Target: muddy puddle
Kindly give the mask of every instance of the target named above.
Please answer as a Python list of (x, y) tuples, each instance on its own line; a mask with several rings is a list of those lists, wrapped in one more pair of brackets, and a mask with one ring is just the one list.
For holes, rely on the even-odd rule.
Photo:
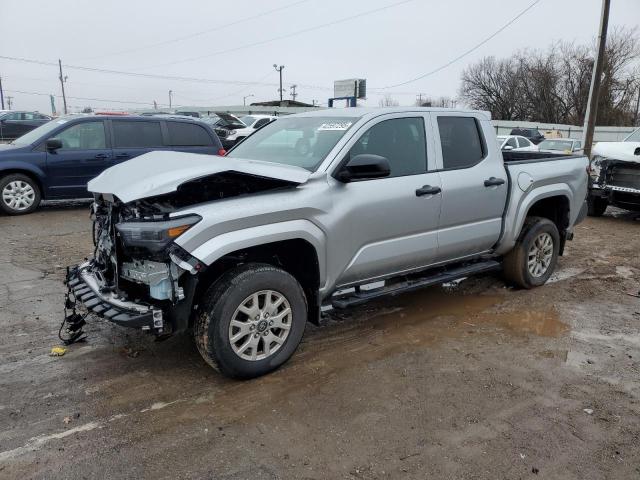
[(373, 305), (346, 312), (334, 313), (328, 325), (308, 331), (300, 348), (283, 368), (273, 374), (247, 382), (234, 382), (216, 376), (210, 389), (202, 392), (191, 407), (181, 412), (180, 417), (185, 420), (208, 414), (228, 422), (239, 419), (249, 420), (267, 407), (272, 408), (304, 406), (304, 397), (311, 395), (326, 395), (344, 379), (346, 370), (362, 368), (391, 356), (430, 347), (448, 339), (464, 338), (472, 335), (504, 332), (514, 335), (535, 335), (549, 337), (561, 335), (568, 330), (554, 310), (505, 312), (498, 309), (504, 297), (483, 295), (467, 295), (455, 292), (449, 293), (438, 287), (387, 301), (385, 305)]

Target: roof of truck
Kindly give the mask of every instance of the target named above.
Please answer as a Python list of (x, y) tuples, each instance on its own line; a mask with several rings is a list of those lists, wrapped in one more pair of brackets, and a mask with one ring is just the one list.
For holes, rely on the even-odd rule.
[(367, 107), (335, 108), (309, 111), (297, 114), (294, 116), (303, 117), (310, 117), (315, 116), (324, 117), (328, 116), (335, 117), (362, 117), (370, 115), (376, 115), (396, 113), (403, 113), (416, 112), (420, 113), (431, 112), (440, 112), (468, 114), (472, 113), (480, 115), (490, 119), (490, 112), (475, 110), (428, 107), (422, 107), (411, 106), (407, 107)]

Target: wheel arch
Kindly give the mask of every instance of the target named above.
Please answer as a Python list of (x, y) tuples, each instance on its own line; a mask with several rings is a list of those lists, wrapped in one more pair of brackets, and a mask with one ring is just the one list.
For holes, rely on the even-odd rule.
[(45, 175), (43, 171), (38, 168), (30, 166), (29, 167), (19, 164), (13, 165), (9, 164), (0, 169), (0, 179), (8, 175), (15, 174), (22, 174), (32, 179), (37, 185), (40, 191), (41, 198), (46, 200), (46, 192), (44, 186), (44, 179)]

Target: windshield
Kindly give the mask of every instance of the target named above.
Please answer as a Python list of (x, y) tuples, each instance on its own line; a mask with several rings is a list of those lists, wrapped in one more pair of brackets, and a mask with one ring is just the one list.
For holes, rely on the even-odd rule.
[(64, 124), (70, 120), (67, 118), (58, 118), (60, 119), (50, 121), (34, 129), (13, 141), (12, 144), (17, 145), (23, 146), (30, 145), (41, 139), (42, 137), (46, 137), (50, 132)]
[(331, 150), (357, 120), (357, 118), (339, 117), (285, 117), (264, 127), (248, 137), (227, 154), (227, 157), (251, 159), (297, 166), (313, 171), (317, 168)]
[(240, 119), (245, 125), (250, 126), (257, 120), (256, 117), (255, 117), (248, 115), (246, 116), (240, 117)]
[(560, 140), (544, 140), (538, 145), (539, 149), (544, 150), (555, 150), (560, 151), (571, 150), (572, 146), (572, 141)]
[(638, 128), (627, 137), (624, 141), (627, 142), (640, 142), (640, 128)]

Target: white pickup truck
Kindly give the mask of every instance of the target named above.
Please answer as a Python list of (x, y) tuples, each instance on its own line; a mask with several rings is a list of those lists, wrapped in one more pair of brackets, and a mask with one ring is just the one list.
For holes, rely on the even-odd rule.
[(67, 280), (71, 295), (92, 312), (111, 321), (162, 335), (192, 329), (200, 352), (207, 361), (229, 376), (245, 378), (266, 374), (286, 361), (299, 345), (307, 320), (317, 322), (323, 305), (346, 308), (380, 296), (396, 294), (474, 274), (503, 268), (508, 281), (526, 289), (546, 283), (576, 224), (586, 215), (587, 157), (533, 152), (501, 152), (487, 112), (424, 108), (349, 109), (316, 111), (283, 117), (255, 132), (222, 158), (170, 152), (153, 152), (113, 167), (88, 183), (94, 197), (96, 257), (70, 269)]

